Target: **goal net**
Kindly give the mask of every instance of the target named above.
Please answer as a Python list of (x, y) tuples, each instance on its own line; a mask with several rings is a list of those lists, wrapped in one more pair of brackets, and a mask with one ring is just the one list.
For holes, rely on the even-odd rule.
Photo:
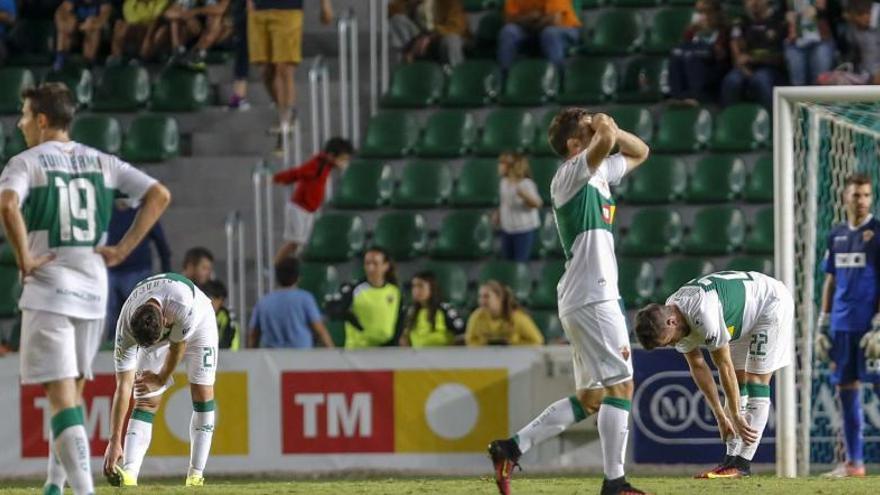
[[(777, 443), (778, 475), (793, 476), (796, 464), (798, 475), (809, 475), (811, 463), (829, 464), (842, 461), (844, 456), (839, 409), (827, 366), (813, 361), (812, 344), (824, 276), (823, 266), (827, 232), (834, 224), (845, 220), (842, 196), (846, 177), (855, 172), (866, 173), (873, 179), (875, 206), (880, 184), (880, 88), (873, 86), (842, 87), (778, 88), (774, 105), (774, 141), (776, 246), (775, 261), (776, 275), (792, 289), (796, 306), (796, 362), (793, 368), (780, 373), (777, 390), (779, 437)], [(864, 389), (865, 412), (866, 462), (880, 462), (880, 405), (869, 386)]]

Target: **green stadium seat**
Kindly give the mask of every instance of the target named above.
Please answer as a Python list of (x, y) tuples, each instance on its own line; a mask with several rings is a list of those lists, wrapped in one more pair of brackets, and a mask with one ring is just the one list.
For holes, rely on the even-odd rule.
[(538, 233), (539, 254), (543, 257), (548, 258), (562, 258), (564, 254), (552, 212), (548, 212), (545, 216), (543, 224)]
[(386, 110), (378, 113), (371, 118), (367, 128), (367, 132), (360, 152), (361, 156), (371, 158), (387, 158), (400, 157), (410, 153), (418, 137), (419, 131), (419, 124), (414, 114), (402, 111)]
[(462, 167), (451, 196), (451, 204), (456, 207), (486, 207), (497, 206), (499, 202), (499, 190), (498, 161), (494, 159), (469, 159)]
[(624, 103), (653, 103), (662, 99), (664, 95), (668, 93), (668, 57), (637, 56), (625, 64), (620, 76), (617, 94), (617, 101)]
[(607, 2), (607, 0), (582, 0), (582, 9), (595, 9), (604, 6)]
[(345, 344), (345, 322), (341, 320), (331, 320), (326, 322), (326, 325), (334, 344), (338, 348), (344, 348)]
[(523, 59), (518, 61), (511, 67), (502, 92), (499, 98), (499, 103), (510, 106), (533, 106), (542, 105), (555, 98), (558, 91), (559, 77), (557, 70), (550, 62), (544, 59)]
[(531, 308), (544, 309), (556, 308), (557, 304), (557, 285), (563, 274), (565, 269), (565, 261), (557, 260), (545, 262), (539, 274), (535, 288), (531, 295)]
[(386, 250), (394, 260), (403, 261), (409, 260), (419, 256), (425, 251), (427, 240), (427, 231), (424, 218), (419, 213), (402, 212), (388, 212), (380, 217), (373, 232), (372, 245), (380, 247)]
[(746, 230), (743, 212), (738, 208), (731, 206), (713, 206), (704, 208), (697, 213), (692, 226), (683, 244), (683, 249), (686, 254), (697, 255), (723, 255), (730, 254), (738, 250), (742, 245)]
[(674, 47), (678, 46), (682, 41), (683, 35), (691, 20), (693, 9), (677, 7), (668, 7), (658, 10), (654, 15), (651, 27), (646, 37), (643, 49), (646, 53), (662, 55), (668, 55)]
[(772, 254), (774, 250), (774, 212), (773, 208), (766, 208), (756, 213), (754, 222), (750, 226), (744, 245), (745, 252), (749, 254)]
[(365, 240), (365, 229), (362, 219), (356, 215), (340, 212), (322, 214), (315, 222), (312, 234), (302, 256), (306, 261), (337, 262), (347, 261), (361, 253), (363, 249)]
[(14, 114), (20, 112), (22, 103), (21, 94), (24, 89), (34, 86), (35, 82), (33, 74), (29, 69), (17, 67), (2, 67), (0, 70), (0, 113), (5, 114)]
[(670, 260), (667, 264), (660, 281), (657, 293), (656, 294), (658, 302), (662, 302), (686, 283), (691, 280), (713, 272), (715, 271), (714, 265), (709, 261), (697, 258), (679, 258)]
[(765, 203), (772, 202), (774, 195), (773, 166), (772, 157), (768, 155), (764, 155), (757, 160), (753, 167), (743, 194), (744, 199), (751, 203)]
[(6, 160), (26, 150), (27, 149), (27, 145), (23, 135), (17, 127), (12, 129), (8, 135), (5, 144), (4, 153)]
[(499, 1), (493, 0), (463, 0), (462, 4), (464, 8), (467, 12), (477, 12), (488, 9), (497, 7)]
[(687, 185), (687, 172), (685, 164), (680, 158), (667, 155), (653, 155), (648, 158), (647, 162), (635, 170), (622, 184), (623, 188), (619, 192), (621, 199), (627, 203), (638, 204), (664, 204), (674, 202), (682, 197)]
[(45, 19), (28, 18), (18, 17), (9, 33), (9, 56), (6, 62), (10, 65), (26, 67), (43, 66), (51, 64), (56, 47), (55, 40), (55, 29), (54, 22), (51, 18)]
[(742, 103), (729, 106), (720, 113), (715, 120), (715, 131), (709, 147), (714, 151), (747, 151), (767, 147), (770, 139), (772, 121), (767, 110), (757, 104), (747, 103)]
[(490, 104), (500, 93), (501, 76), (500, 71), (493, 60), (466, 60), (453, 68), (447, 83), (445, 94), (441, 101), (442, 105), (449, 107), (478, 107)]
[(106, 111), (129, 112), (135, 111), (144, 106), (150, 98), (150, 83), (147, 71), (144, 67), (127, 65), (125, 66), (106, 67), (96, 89), (92, 108), (97, 111)]
[(690, 176), (684, 198), (687, 202), (694, 203), (731, 202), (739, 197), (745, 185), (746, 175), (745, 165), (742, 159), (729, 155), (709, 155), (704, 157), (697, 162), (693, 172)]
[(626, 308), (631, 309), (638, 308), (654, 299), (656, 280), (654, 265), (648, 261), (635, 259), (621, 258), (618, 261), (618, 283), (620, 294)]
[(436, 63), (425, 61), (416, 61), (411, 63), (398, 65), (392, 76), (389, 89), (382, 99), (382, 105), (386, 107), (399, 108), (419, 108), (428, 106), (437, 102), (442, 94), (445, 80), (445, 76), (440, 66)]
[(150, 104), (151, 109), (155, 111), (172, 112), (190, 112), (200, 110), (207, 104), (210, 92), (209, 80), (204, 72), (188, 70), (183, 68), (171, 68), (160, 72), (158, 77), (152, 89)]
[(473, 38), (473, 44), (469, 53), (469, 58), (476, 59), (495, 59), (497, 52), (497, 40), (499, 33), (503, 26), (504, 22), (502, 13), (498, 11), (491, 11), (482, 15), (479, 20)]
[(478, 276), (478, 283), (483, 283), (489, 280), (495, 280), (511, 288), (514, 295), (519, 303), (528, 304), (531, 291), (532, 280), (529, 269), (528, 264), (504, 260), (492, 260), (483, 264)]
[[(21, 292), (20, 273), (18, 268), (14, 261), (11, 264), (7, 263), (0, 264), (0, 318), (8, 318), (16, 316), (18, 312), (18, 302)], [(8, 250), (8, 246), (3, 246), (4, 250)]]
[[(6, 159), (5, 150), (7, 139), (7, 132), (3, 125), (0, 121), (0, 173), (6, 164)], [(12, 131), (16, 130), (15, 126)], [(2, 234), (0, 234), (0, 238), (2, 238)]]
[(552, 206), (550, 190), (550, 185), (560, 163), (560, 159), (547, 157), (548, 158), (533, 158), (529, 161), (533, 179), (537, 186), (540, 195), (545, 206)]
[(175, 157), (179, 151), (179, 134), (177, 121), (170, 116), (155, 114), (140, 114), (131, 122), (122, 147), (122, 156), (124, 160), (134, 163), (159, 162)]
[(615, 121), (619, 128), (633, 133), (644, 141), (649, 142), (652, 140), (653, 132), (653, 118), (649, 109), (643, 106), (629, 105), (613, 107), (607, 112)]
[(491, 254), (493, 237), (492, 227), (486, 214), (470, 211), (452, 211), (445, 216), (438, 232), (437, 239), (431, 253), (434, 258), (445, 259), (457, 259), (461, 260), (482, 258)]
[(727, 270), (742, 271), (753, 271), (772, 276), (774, 273), (774, 265), (772, 257), (742, 255), (734, 258), (730, 260), (726, 268)]
[(555, 310), (544, 310), (542, 311), (535, 311), (531, 312), (531, 316), (536, 325), (544, 336), (545, 344), (550, 345), (557, 343), (562, 343), (567, 339), (557, 313)]
[(441, 294), (441, 299), (458, 308), (462, 308), (470, 304), (468, 300), (468, 280), (466, 272), (459, 263), (453, 262), (447, 262), (429, 261), (421, 267), (421, 271), (430, 271), (435, 275)]
[(608, 101), (614, 98), (618, 84), (618, 75), (616, 67), (612, 59), (592, 57), (572, 57), (566, 61), (563, 81), (561, 90), (556, 99), (559, 103), (572, 105), (579, 104), (590, 104)]
[(431, 208), (440, 206), (445, 203), (451, 193), (453, 184), (452, 176), (448, 166), (440, 163), (420, 161), (414, 161), (406, 164), (402, 171), (399, 185), (392, 195), (391, 203), (394, 208)]
[(696, 0), (668, 0), (669, 5), (688, 6), (693, 6), (696, 2)]
[(534, 137), (535, 122), (531, 113), (523, 110), (508, 108), (500, 108), (491, 112), (487, 117), (480, 138), (475, 146), (474, 153), (483, 156), (493, 156), (508, 151), (524, 152), (528, 151)]
[(449, 109), (437, 111), (431, 114), (427, 121), (423, 132), (415, 147), (415, 152), (418, 156), (427, 157), (457, 157), (465, 154), (475, 141), (478, 129), (474, 116), (470, 113), (460, 110)]
[(347, 209), (370, 209), (377, 208), (386, 203), (390, 197), (393, 189), (393, 174), (390, 166), (379, 161), (363, 160), (355, 160), (349, 166), (339, 181), (339, 186), (333, 198), (333, 207)]
[(60, 82), (66, 85), (73, 95), (75, 100), (80, 107), (85, 107), (91, 104), (93, 97), (94, 89), (92, 73), (84, 68), (71, 65), (60, 71), (51, 71), (47, 72), (44, 78), (44, 82)]
[(658, 131), (652, 143), (652, 150), (659, 152), (676, 152), (683, 153), (696, 151), (702, 148), (709, 139), (712, 131), (712, 118), (708, 110), (701, 108), (678, 108), (672, 107), (665, 110), (661, 116), (658, 127)]
[(646, 208), (638, 211), (633, 218), (620, 245), (620, 253), (627, 256), (658, 256), (667, 255), (674, 252), (678, 249), (682, 239), (684, 230), (681, 217), (676, 211), (665, 208)]
[(535, 135), (531, 146), (532, 154), (539, 156), (556, 156), (548, 141), (548, 129), (553, 119), (559, 111), (555, 108), (546, 111), (538, 123), (535, 128)]
[(657, 6), (660, 2), (660, 0), (609, 0), (608, 5), (612, 7), (653, 7)]
[(308, 262), (300, 264), (300, 272), (299, 276), (298, 287), (311, 293), (319, 302), (323, 301), (326, 296), (336, 291), (339, 286), (338, 272), (333, 264), (316, 263)]
[(119, 153), (122, 141), (122, 134), (118, 120), (113, 117), (104, 115), (88, 114), (84, 114), (76, 117), (71, 126), (70, 135), (73, 140), (87, 145), (109, 154), (117, 155)]
[(640, 16), (634, 10), (626, 9), (616, 9), (612, 8), (602, 10), (599, 14), (594, 28), (588, 37), (585, 32), (582, 51), (589, 54), (610, 55), (624, 55), (637, 52), (643, 42), (642, 24)]

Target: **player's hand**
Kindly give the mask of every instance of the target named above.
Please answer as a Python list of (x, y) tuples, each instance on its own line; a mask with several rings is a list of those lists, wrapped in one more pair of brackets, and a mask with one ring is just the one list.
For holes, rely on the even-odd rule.
[(756, 442), (758, 438), (758, 432), (752, 428), (750, 426), (747, 421), (742, 415), (737, 413), (738, 414), (732, 414), (730, 419), (737, 434), (743, 440), (745, 444), (752, 444)]
[(591, 116), (590, 126), (593, 130), (598, 132), (601, 128), (607, 128), (612, 131), (616, 133), (617, 126), (613, 118), (606, 114), (601, 113), (597, 113)]
[(103, 473), (108, 476), (112, 474), (114, 465), (116, 465), (119, 460), (123, 455), (123, 450), (120, 442), (111, 441), (106, 447), (103, 466)]
[(52, 252), (33, 258), (29, 255), (24, 256), (20, 262), (20, 271), (22, 275), (22, 278), (30, 276), (38, 269), (55, 259), (56, 255)]
[(95, 251), (103, 257), (106, 265), (108, 268), (116, 266), (126, 259), (129, 253), (125, 253), (117, 246), (100, 246), (95, 248)]
[(860, 345), (864, 350), (865, 356), (869, 359), (875, 359), (880, 358), (880, 313), (876, 313), (872, 320), (872, 329), (861, 338)]
[(155, 373), (150, 371), (143, 371), (135, 378), (134, 387), (135, 392), (141, 395), (147, 394), (158, 390), (165, 385), (165, 380)]
[(832, 347), (832, 343), (829, 336), (830, 330), (830, 319), (828, 313), (821, 313), (817, 320), (814, 341), (814, 355), (819, 362), (827, 362), (830, 357), (830, 351)]
[(722, 413), (715, 413), (716, 422), (717, 422), (721, 439), (726, 442), (728, 440), (732, 437), (735, 437), (737, 433), (732, 423), (725, 413), (721, 412)]

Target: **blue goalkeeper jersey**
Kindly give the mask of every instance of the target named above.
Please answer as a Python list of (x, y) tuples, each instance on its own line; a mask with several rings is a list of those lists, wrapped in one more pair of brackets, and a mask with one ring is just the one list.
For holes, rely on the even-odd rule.
[(871, 216), (859, 226), (853, 229), (846, 222), (833, 227), (828, 236), (825, 271), (835, 277), (835, 285), (831, 313), (831, 331), (854, 332), (863, 332), (870, 329), (872, 317), (877, 312), (878, 300), (878, 260), (880, 253), (880, 221)]

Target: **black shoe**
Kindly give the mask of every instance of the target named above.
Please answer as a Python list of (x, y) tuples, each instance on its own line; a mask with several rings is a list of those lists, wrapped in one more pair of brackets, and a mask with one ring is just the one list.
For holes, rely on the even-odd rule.
[(511, 474), (515, 468), (519, 468), (518, 459), (522, 456), (519, 448), (515, 441), (507, 439), (505, 440), (496, 440), (490, 443), (488, 450), (493, 465), (496, 484), (501, 495), (507, 495), (511, 494), (510, 487)]
[(626, 481), (625, 476), (612, 480), (604, 479), (600, 495), (647, 495), (647, 493), (631, 485)]

